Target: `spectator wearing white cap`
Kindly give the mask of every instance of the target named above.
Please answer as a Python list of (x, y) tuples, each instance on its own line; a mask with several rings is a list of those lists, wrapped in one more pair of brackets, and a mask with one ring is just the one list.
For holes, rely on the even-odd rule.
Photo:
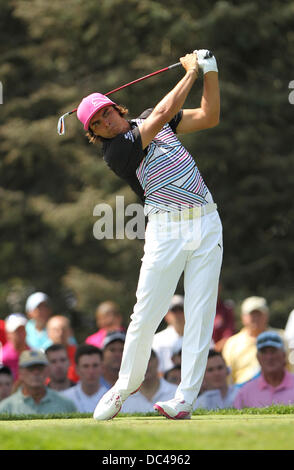
[(46, 387), (45, 382), (47, 375), (47, 370), (48, 360), (43, 352), (36, 350), (29, 350), (22, 353), (19, 361), (21, 385), (15, 393), (3, 400), (0, 404), (0, 413), (6, 413), (16, 415), (44, 414), (59, 413), (68, 413), (77, 411), (73, 402), (56, 391)]
[(35, 292), (29, 296), (26, 302), (25, 310), (29, 320), (26, 325), (27, 339), (27, 343), (31, 348), (40, 349), (44, 349), (48, 343), (48, 335), (46, 327), (47, 322), (52, 313), (51, 308), (49, 304), (49, 299), (48, 295), (42, 292)]
[(165, 318), (165, 322), (167, 323), (167, 327), (161, 331), (155, 334), (152, 347), (159, 359), (159, 372), (163, 375), (168, 370), (173, 367), (172, 356), (174, 347), (182, 342), (185, 322), (184, 311), (184, 297), (181, 295), (174, 295)]
[(18, 380), (19, 364), (19, 358), (21, 353), (29, 348), (26, 342), (26, 333), (25, 326), (27, 322), (26, 318), (23, 314), (19, 313), (13, 313), (8, 316), (5, 320), (5, 326), (7, 341), (2, 349), (2, 361), (5, 366), (9, 367), (12, 372), (14, 381)]
[[(229, 338), (225, 344), (222, 353), (226, 363), (231, 371), (231, 376), (233, 383), (241, 385), (247, 381), (260, 374), (260, 365), (257, 358), (256, 339), (262, 332), (274, 329), (269, 326), (269, 308), (265, 298), (256, 296), (252, 296), (245, 299), (241, 305), (241, 320), (243, 326), (239, 332)], [(274, 330), (277, 332), (283, 336), (283, 330)]]

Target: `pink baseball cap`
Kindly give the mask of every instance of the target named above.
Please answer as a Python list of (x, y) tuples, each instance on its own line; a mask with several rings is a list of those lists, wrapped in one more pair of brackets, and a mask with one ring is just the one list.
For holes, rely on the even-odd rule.
[(84, 130), (88, 130), (90, 121), (93, 116), (101, 109), (107, 106), (117, 104), (112, 101), (106, 96), (100, 93), (92, 93), (83, 99), (79, 105), (77, 109), (77, 116), (84, 126)]

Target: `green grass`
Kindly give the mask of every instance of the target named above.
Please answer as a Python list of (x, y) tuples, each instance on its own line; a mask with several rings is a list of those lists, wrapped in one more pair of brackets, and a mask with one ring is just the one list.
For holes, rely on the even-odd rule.
[(95, 422), (90, 415), (71, 414), (67, 416), (63, 415), (20, 417), (4, 415), (0, 415), (0, 450), (146, 450), (281, 450), (294, 450), (293, 432), (294, 420), (294, 407), (274, 406), (262, 409), (234, 410), (221, 410), (217, 412), (197, 411), (189, 421), (178, 421), (168, 420), (155, 414), (143, 415), (120, 415), (113, 420), (104, 422)]

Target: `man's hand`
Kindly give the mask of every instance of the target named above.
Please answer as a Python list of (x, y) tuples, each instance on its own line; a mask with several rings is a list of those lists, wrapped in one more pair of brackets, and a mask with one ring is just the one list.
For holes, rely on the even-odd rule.
[(198, 59), (196, 54), (192, 53), (188, 54), (184, 55), (186, 56), (180, 58), (180, 61), (186, 72), (192, 71), (196, 72), (196, 75), (198, 75), (198, 67), (199, 69), (198, 63)]
[(208, 50), (204, 49), (199, 49), (201, 50), (195, 50), (193, 51), (194, 55), (197, 55), (198, 60), (199, 68), (203, 70), (203, 74), (207, 74), (206, 73), (211, 71), (218, 72), (218, 70), (216, 60), (214, 56)]

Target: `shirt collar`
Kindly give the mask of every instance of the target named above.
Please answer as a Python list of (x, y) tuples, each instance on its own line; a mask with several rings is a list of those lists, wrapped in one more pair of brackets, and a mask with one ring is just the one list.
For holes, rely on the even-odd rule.
[(276, 387), (274, 387), (267, 383), (262, 373), (261, 374), (258, 378), (258, 385), (260, 390), (265, 390), (263, 389), (269, 388), (277, 390), (281, 390), (285, 388), (288, 388), (293, 385), (292, 384), (288, 371), (285, 371), (285, 373), (282, 382)]
[[(42, 398), (39, 403), (45, 403), (49, 401), (50, 401), (50, 395), (49, 390), (46, 386), (46, 393)], [(29, 401), (31, 400), (35, 402), (31, 396), (25, 395), (22, 393), (22, 389), (20, 386), (19, 390), (19, 394), (23, 396), (24, 401)]]

